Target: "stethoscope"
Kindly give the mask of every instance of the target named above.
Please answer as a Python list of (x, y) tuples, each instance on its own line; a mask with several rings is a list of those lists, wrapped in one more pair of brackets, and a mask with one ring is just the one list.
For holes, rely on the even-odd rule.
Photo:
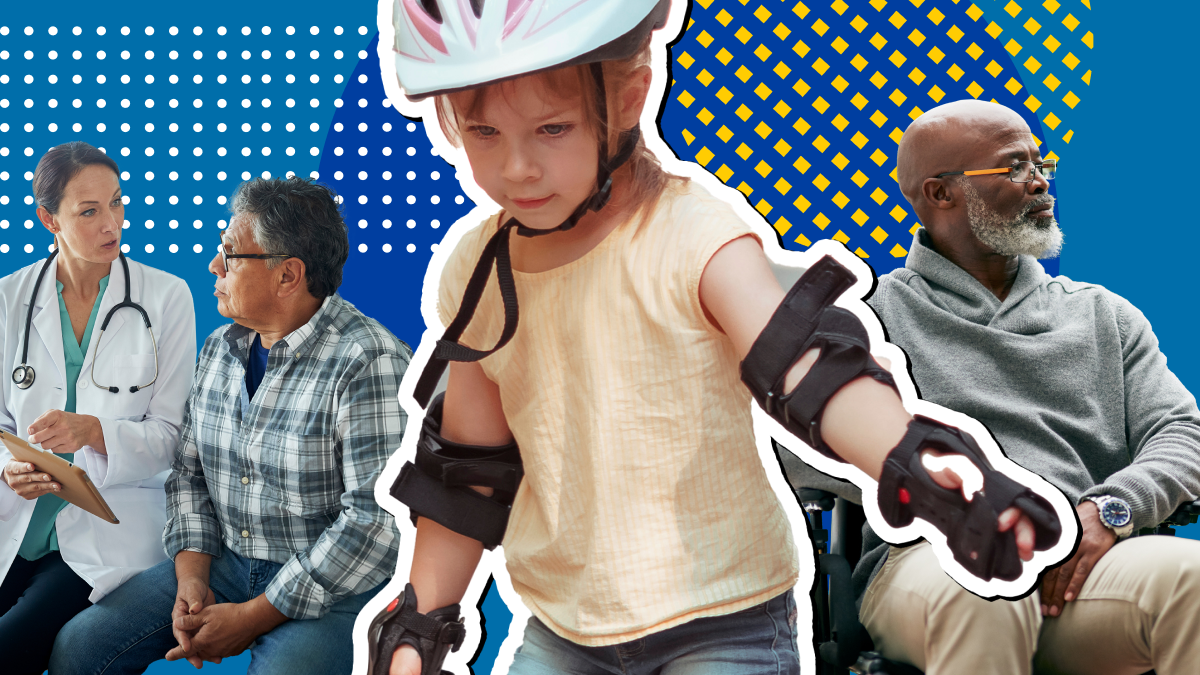
[[(43, 265), (36, 280), (30, 300), (27, 316), (21, 364), (14, 369), (12, 379), (18, 388), (24, 390), (30, 388), (36, 378), (35, 369), (27, 364), (30, 331), (36, 298), (45, 274), (58, 252), (57, 248), (47, 259)], [(119, 258), (124, 271), (125, 292), (123, 301), (112, 308), (107, 314), (102, 323), (99, 336), (96, 342), (98, 348), (104, 332), (116, 311), (126, 307), (133, 308), (139, 312), (151, 337), (154, 352), (155, 364), (154, 378), (148, 383), (130, 387), (129, 392), (133, 393), (150, 386), (156, 381), (158, 374), (158, 357), (156, 341), (147, 312), (138, 304), (131, 301), (130, 274), (125, 256), (121, 253)], [(119, 393), (120, 388), (116, 386), (105, 386), (96, 382), (94, 375), (95, 364), (98, 359), (98, 354), (94, 354), (92, 360), (91, 375), (92, 383), (97, 387), (113, 393)]]

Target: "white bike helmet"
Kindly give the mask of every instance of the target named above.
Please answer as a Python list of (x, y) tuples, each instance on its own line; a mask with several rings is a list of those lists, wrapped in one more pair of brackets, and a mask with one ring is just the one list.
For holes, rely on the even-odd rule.
[(392, 21), (395, 29), (394, 50), (397, 76), (407, 97), (416, 100), (568, 65), (585, 64), (631, 56), (653, 30), (665, 25), (669, 0), (394, 0)]

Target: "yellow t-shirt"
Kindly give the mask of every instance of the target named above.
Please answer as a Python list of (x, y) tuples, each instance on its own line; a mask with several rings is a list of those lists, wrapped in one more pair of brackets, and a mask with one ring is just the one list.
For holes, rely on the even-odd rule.
[[(560, 636), (586, 646), (610, 645), (642, 637), (703, 616), (726, 615), (758, 604), (794, 586), (798, 576), (798, 559), (788, 520), (768, 482), (753, 439), (749, 392), (740, 380), (738, 360), (731, 341), (704, 316), (698, 286), (707, 262), (725, 243), (753, 232), (729, 207), (694, 182), (671, 184), (648, 216), (625, 221), (582, 258), (544, 273), (514, 273), (520, 308), (519, 326), (510, 344), (480, 362), (487, 376), (499, 385), (504, 414), (521, 451), (525, 474), (502, 542), (512, 583), (532, 612)], [(453, 319), (482, 248), (500, 224), (495, 215), (462, 239), (442, 272), (438, 310), (445, 325)], [(462, 344), (484, 350), (495, 344), (503, 325), (502, 304), (494, 271)]]

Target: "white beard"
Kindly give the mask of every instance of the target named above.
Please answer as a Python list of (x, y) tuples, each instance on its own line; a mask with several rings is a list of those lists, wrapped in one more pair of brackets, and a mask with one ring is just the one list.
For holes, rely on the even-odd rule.
[(1059, 255), (1063, 242), (1063, 234), (1054, 217), (1034, 218), (1029, 216), (1030, 211), (1053, 201), (1048, 194), (1029, 204), (1022, 213), (1014, 218), (1007, 218), (991, 208), (975, 189), (969, 180), (962, 180), (960, 184), (966, 199), (968, 220), (972, 231), (979, 241), (1001, 255), (1030, 255), (1040, 258), (1054, 258)]

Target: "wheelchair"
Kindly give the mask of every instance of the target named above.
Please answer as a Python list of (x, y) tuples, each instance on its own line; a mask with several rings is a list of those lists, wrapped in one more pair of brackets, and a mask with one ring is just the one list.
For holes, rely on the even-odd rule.
[[(818, 572), (811, 596), (813, 610), (814, 646), (817, 655), (819, 675), (924, 675), (917, 667), (887, 659), (874, 650), (872, 640), (860, 622), (850, 576), (861, 554), (862, 541), (861, 532), (866, 519), (857, 488), (850, 483), (823, 474), (805, 464), (773, 439), (773, 446), (795, 495), (805, 511), (812, 542), (815, 549)], [(1200, 500), (1181, 505), (1171, 516), (1154, 528), (1143, 529), (1133, 536), (1156, 535), (1174, 536), (1176, 528), (1196, 523), (1200, 514)]]

